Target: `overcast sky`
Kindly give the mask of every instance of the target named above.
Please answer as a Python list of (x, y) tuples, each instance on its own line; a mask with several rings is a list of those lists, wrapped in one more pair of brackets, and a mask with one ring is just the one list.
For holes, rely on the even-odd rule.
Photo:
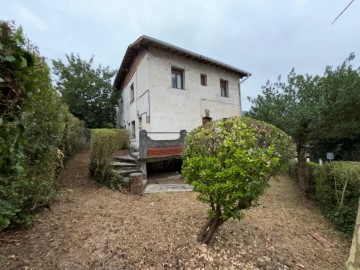
[(82, 58), (88, 59), (94, 54), (96, 62), (114, 69), (118, 69), (128, 45), (144, 34), (226, 63), (250, 72), (254, 74), (242, 86), (243, 111), (251, 107), (245, 97), (249, 96), (254, 97), (261, 93), (261, 87), (267, 80), (275, 81), (279, 74), (286, 76), (293, 66), (298, 73), (322, 74), (326, 65), (338, 66), (351, 52), (355, 52), (356, 58), (353, 63), (356, 67), (360, 66), (360, 0), (355, 1), (343, 15), (332, 26), (331, 23), (347, 5), (351, 0), (266, 0), (217, 1), (203, 0), (162, 1), (78, 0), (60, 0), (54, 1), (42, 0), (0, 0), (0, 20), (14, 20), (17, 25), (22, 25), (24, 32), (40, 49), (41, 54), (50, 59), (64, 59), (64, 55), (72, 52), (79, 53)]

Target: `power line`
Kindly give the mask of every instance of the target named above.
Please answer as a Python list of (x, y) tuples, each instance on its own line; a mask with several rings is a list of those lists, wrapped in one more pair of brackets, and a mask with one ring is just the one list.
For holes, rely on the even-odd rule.
[(345, 8), (335, 19), (332, 23), (331, 25), (333, 25), (335, 22), (347, 9), (355, 0), (352, 0)]

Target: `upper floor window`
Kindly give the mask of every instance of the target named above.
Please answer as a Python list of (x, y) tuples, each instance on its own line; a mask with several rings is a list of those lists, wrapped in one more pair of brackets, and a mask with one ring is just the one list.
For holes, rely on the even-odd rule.
[(121, 96), (119, 104), (120, 109), (119, 107), (121, 114), (123, 111), (123, 100)]
[(171, 70), (172, 88), (180, 89), (184, 89), (184, 70), (172, 67)]
[(222, 97), (229, 97), (228, 82), (229, 81), (224, 80), (220, 80), (220, 84), (221, 94)]
[(134, 100), (134, 84), (132, 83), (130, 87), (130, 102), (133, 102)]
[(207, 75), (203, 74), (200, 74), (200, 81), (202, 86), (207, 86)]

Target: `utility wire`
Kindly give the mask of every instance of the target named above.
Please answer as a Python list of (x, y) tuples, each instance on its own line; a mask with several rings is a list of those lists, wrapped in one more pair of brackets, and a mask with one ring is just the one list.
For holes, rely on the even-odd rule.
[(331, 25), (333, 25), (335, 22), (347, 9), (355, 0), (352, 0), (345, 8), (335, 19), (332, 23)]

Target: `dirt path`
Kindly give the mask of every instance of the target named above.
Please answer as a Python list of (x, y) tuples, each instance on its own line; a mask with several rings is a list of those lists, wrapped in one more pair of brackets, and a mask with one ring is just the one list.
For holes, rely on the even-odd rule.
[[(30, 229), (0, 234), (0, 269), (220, 269), (297, 269), (336, 270), (343, 269), (343, 263), (346, 259), (350, 244), (350, 240), (334, 230), (328, 222), (324, 219), (315, 205), (302, 197), (296, 185), (285, 176), (271, 181), (271, 187), (261, 200), (259, 206), (246, 212), (244, 220), (240, 221), (230, 220), (221, 227), (212, 245), (208, 247), (198, 244), (195, 237), (206, 215), (206, 206), (196, 201), (196, 193), (150, 194), (142, 197), (130, 195), (97, 187), (89, 180), (87, 173), (88, 153), (81, 153), (69, 162), (63, 174), (65, 188), (52, 209), (42, 213), (38, 222)], [(318, 233), (332, 243), (332, 247), (324, 247), (310, 233)]]

